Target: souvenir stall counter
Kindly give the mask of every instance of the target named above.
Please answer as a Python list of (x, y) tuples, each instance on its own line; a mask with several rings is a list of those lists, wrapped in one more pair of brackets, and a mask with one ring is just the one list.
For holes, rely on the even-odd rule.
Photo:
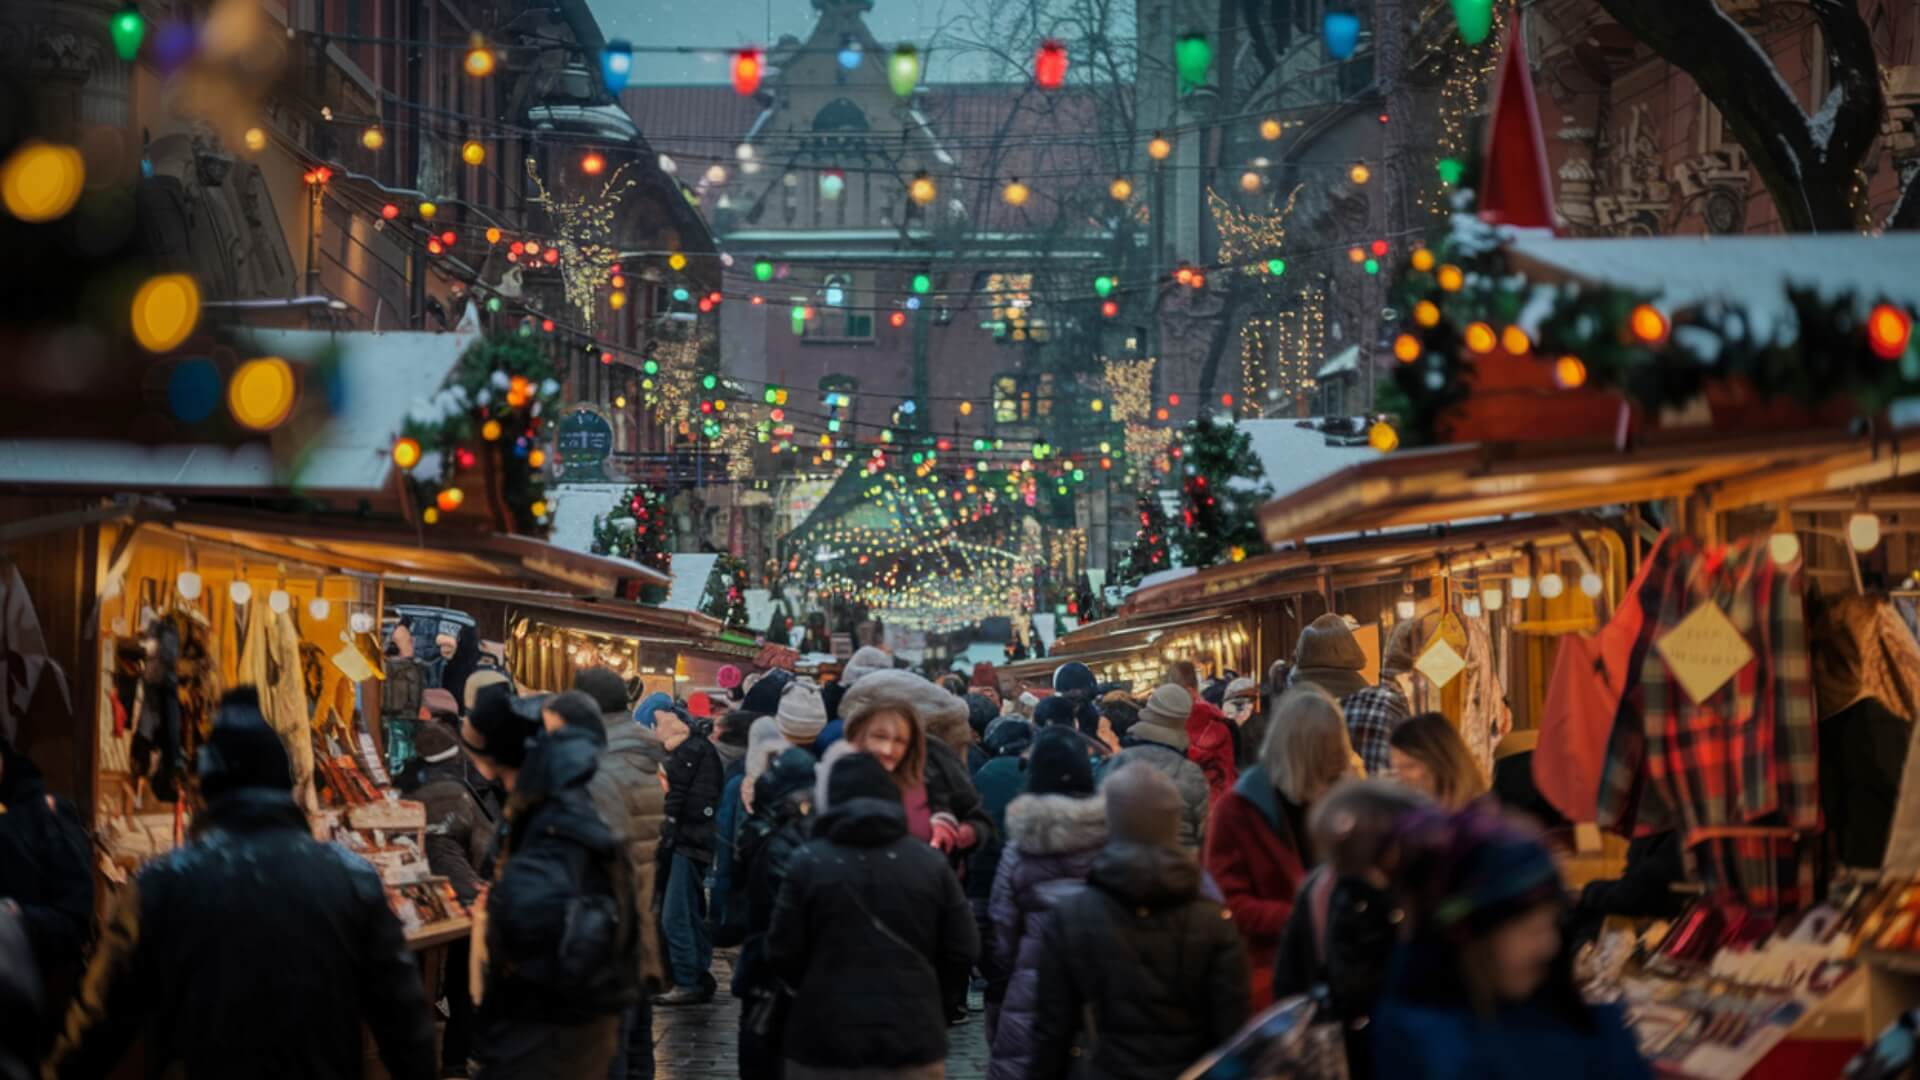
[[(1631, 581), (1582, 633), (1561, 634), (1528, 702), (1540, 719), (1530, 771), (1542, 798), (1591, 837), (1596, 825), (1651, 851), (1671, 832), (1683, 873), (1665, 917), (1612, 918), (1581, 961), (1590, 994), (1626, 1003), (1644, 1047), (1663, 1075), (1708, 1077), (1833, 1075), (1881, 1026), (1920, 1003), (1920, 832), (1902, 824), (1920, 818), (1919, 787), (1899, 774), (1920, 767), (1908, 750), (1920, 713), (1920, 649), (1903, 586), (1920, 562), (1920, 502), (1903, 465), (1859, 436), (1820, 428), (1762, 439), (1697, 432), (1647, 435), (1634, 447), (1464, 445), (1389, 455), (1265, 509), (1269, 538), (1346, 523), (1393, 528), (1461, 514), (1652, 502), (1667, 530), (1629, 519), (1625, 532)], [(1524, 571), (1535, 601), (1547, 585), (1537, 548)], [(1554, 566), (1563, 596), (1576, 565)]]

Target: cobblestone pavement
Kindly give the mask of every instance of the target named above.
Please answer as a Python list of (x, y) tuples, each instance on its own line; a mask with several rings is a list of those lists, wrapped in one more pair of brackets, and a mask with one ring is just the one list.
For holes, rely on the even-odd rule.
[[(654, 1009), (656, 1080), (734, 1080), (737, 1076), (735, 1048), (741, 1004), (725, 991), (731, 976), (731, 954), (717, 953), (713, 973), (721, 988), (709, 1005)], [(949, 1080), (984, 1080), (987, 1064), (983, 1014), (975, 1012), (967, 1023), (949, 1029), (948, 1075)], [(978, 1008), (980, 999), (976, 993), (970, 1002)]]

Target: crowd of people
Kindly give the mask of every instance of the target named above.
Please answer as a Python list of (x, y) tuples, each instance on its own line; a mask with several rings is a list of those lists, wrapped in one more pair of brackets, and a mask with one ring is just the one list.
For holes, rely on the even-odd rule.
[(473, 937), (448, 966), (434, 1010), (373, 869), (343, 850), (314, 841), (294, 800), (287, 753), (244, 688), (225, 699), (197, 764), (202, 809), (187, 844), (136, 873), (95, 928), (84, 830), (23, 757), (0, 744), (0, 955), (30, 953), (39, 979), (0, 981), (0, 1024), (15, 1076), (100, 1077), (139, 1040), (150, 1075), (336, 1077), (359, 1076), (364, 1023), (393, 1078), (652, 1077), (656, 1013), (712, 1000), (714, 949), (737, 949), (727, 992), (741, 1000), (736, 1059), (743, 1079), (944, 1077), (952, 1025), (983, 1024), (993, 1080), (1176, 1077), (1220, 1047), (1271, 1002), (1313, 994), (1357, 1077), (1646, 1076), (1618, 1012), (1585, 1004), (1573, 986), (1561, 880), (1538, 835), (1501, 810), (1455, 728), (1439, 714), (1411, 715), (1393, 644), (1375, 683), (1344, 619), (1325, 615), (1304, 631), (1291, 668), (1201, 681), (1191, 664), (1175, 664), (1157, 687), (1101, 686), (1085, 664), (1065, 663), (1039, 693), (1004, 685), (989, 664), (932, 682), (869, 644), (824, 685), (776, 669), (734, 681), (715, 720), (596, 667), (558, 695), (518, 695), (504, 679), (467, 680), (460, 698), (434, 690), (399, 787), (429, 811), (428, 859), (476, 916)]

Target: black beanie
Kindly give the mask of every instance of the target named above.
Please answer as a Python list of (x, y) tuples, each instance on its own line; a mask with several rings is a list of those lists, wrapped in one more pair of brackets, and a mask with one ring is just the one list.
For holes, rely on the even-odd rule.
[(198, 753), (197, 770), (202, 794), (209, 799), (238, 788), (262, 788), (289, 793), (293, 787), (292, 769), (286, 749), (279, 735), (267, 724), (259, 707), (258, 692), (251, 687), (239, 687), (221, 701), (212, 731)]
[(469, 748), (504, 767), (518, 769), (525, 761), (528, 743), (537, 728), (537, 722), (531, 725), (516, 707), (513, 696), (505, 684), (483, 688), (465, 720), (479, 737), (479, 742), (468, 742)]
[(996, 757), (1022, 754), (1031, 744), (1033, 739), (1033, 728), (1031, 724), (1012, 716), (1007, 716), (994, 721), (990, 726), (984, 742), (989, 754)]
[(764, 772), (754, 780), (754, 799), (756, 807), (769, 807), (794, 792), (813, 788), (816, 778), (815, 762), (811, 754), (799, 747), (790, 747), (774, 757)]
[(586, 694), (594, 700), (600, 712), (604, 714), (613, 714), (627, 711), (630, 707), (625, 680), (610, 669), (603, 667), (592, 667), (578, 672), (574, 679), (573, 688)]
[(585, 692), (574, 690), (554, 695), (542, 703), (542, 710), (552, 712), (560, 718), (566, 728), (578, 730), (586, 734), (603, 747), (607, 740), (607, 732), (600, 705)]
[(1075, 719), (1075, 702), (1063, 694), (1056, 693), (1041, 700), (1034, 709), (1033, 722), (1036, 729), (1041, 729), (1058, 724), (1073, 724)]
[(877, 798), (897, 803), (901, 801), (900, 790), (883, 765), (869, 753), (850, 753), (841, 757), (830, 766), (827, 790), (829, 808), (837, 808), (856, 798)]
[(1029, 794), (1061, 794), (1079, 797), (1091, 796), (1095, 790), (1092, 769), (1084, 741), (1069, 728), (1050, 727), (1041, 730), (1035, 738), (1028, 760), (1028, 776), (1026, 790)]
[(983, 738), (989, 725), (998, 717), (999, 711), (985, 695), (978, 693), (965, 694), (969, 715), (969, 724), (976, 738)]
[(761, 675), (747, 691), (742, 701), (742, 710), (760, 715), (771, 716), (777, 714), (780, 701), (785, 689), (793, 680), (793, 676), (783, 669), (774, 668)]

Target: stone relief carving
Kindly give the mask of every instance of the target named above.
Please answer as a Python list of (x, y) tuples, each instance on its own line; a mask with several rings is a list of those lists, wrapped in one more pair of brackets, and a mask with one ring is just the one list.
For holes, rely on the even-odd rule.
[(1565, 127), (1555, 134), (1558, 141), (1581, 146), (1581, 152), (1565, 160), (1557, 170), (1559, 212), (1576, 235), (1650, 236), (1669, 233), (1691, 214), (1699, 213), (1709, 234), (1740, 233), (1752, 174), (1743, 150), (1734, 142), (1669, 165), (1660, 154), (1660, 140), (1645, 104), (1635, 104), (1615, 138), (1600, 140), (1597, 164), (1590, 146), (1592, 129)]

